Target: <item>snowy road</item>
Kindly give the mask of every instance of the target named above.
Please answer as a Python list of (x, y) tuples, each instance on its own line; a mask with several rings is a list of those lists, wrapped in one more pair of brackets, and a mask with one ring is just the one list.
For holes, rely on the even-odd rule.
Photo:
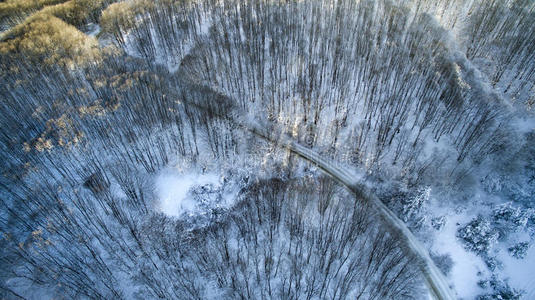
[(314, 151), (304, 146), (297, 143), (290, 138), (283, 135), (279, 136), (271, 134), (266, 130), (257, 124), (245, 121), (237, 121), (243, 126), (257, 135), (287, 149), (310, 162), (316, 165), (322, 170), (351, 190), (360, 200), (368, 202), (379, 214), (383, 223), (392, 235), (398, 237), (401, 241), (405, 251), (409, 254), (415, 255), (420, 262), (419, 267), (423, 275), (431, 296), (436, 299), (455, 299), (454, 293), (449, 286), (443, 274), (436, 266), (430, 257), (428, 252), (407, 227), (397, 216), (364, 185), (361, 183), (364, 176), (364, 171), (357, 173), (345, 168), (339, 166), (334, 162), (324, 158)]
[[(399, 238), (406, 254), (415, 256), (419, 261), (418, 266), (422, 273), (432, 298), (442, 300), (449, 300), (456, 299), (454, 291), (450, 287), (444, 276), (431, 259), (429, 253), (402, 221), (363, 184), (364, 171), (357, 172), (345, 167), (340, 166), (333, 161), (323, 158), (316, 152), (296, 142), (292, 138), (277, 132), (271, 124), (261, 123), (257, 120), (247, 118), (245, 112), (233, 105), (233, 100), (214, 91), (208, 87), (187, 79), (181, 78), (187, 89), (199, 91), (203, 91), (205, 99), (200, 102), (187, 103), (201, 109), (208, 109), (212, 115), (230, 120), (248, 131), (281, 147), (285, 148), (317, 166), (326, 173), (350, 189), (359, 200), (369, 203), (378, 213), (382, 222), (391, 234)], [(218, 103), (223, 109), (212, 109), (214, 101)]]

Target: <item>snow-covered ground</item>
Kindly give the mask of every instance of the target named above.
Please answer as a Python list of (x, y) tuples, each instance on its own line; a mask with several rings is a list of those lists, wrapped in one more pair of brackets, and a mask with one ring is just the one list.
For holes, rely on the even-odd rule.
[(184, 213), (193, 214), (198, 210), (197, 204), (195, 201), (188, 193), (193, 187), (200, 186), (211, 186), (217, 188), (221, 188), (221, 183), (218, 176), (214, 173), (200, 174), (194, 172), (192, 173), (179, 173), (178, 171), (170, 170), (164, 170), (156, 177), (155, 184), (155, 191), (158, 198), (158, 210), (167, 215), (173, 217), (178, 217)]
[(205, 172), (196, 169), (180, 170), (173, 168), (168, 168), (161, 171), (155, 176), (153, 188), (156, 199), (155, 207), (159, 211), (170, 217), (179, 217), (185, 215), (192, 217), (205, 213), (210, 209), (221, 208), (225, 209), (231, 207), (235, 204), (239, 190), (239, 186), (231, 182), (223, 176), (213, 171)]
[[(433, 241), (430, 251), (439, 255), (449, 255), (454, 263), (447, 277), (460, 299), (473, 299), (492, 291), (478, 285), (478, 281), (487, 280), (494, 274), (486, 264), (483, 258), (465, 248), (462, 242), (457, 236), (458, 230), (479, 215), (490, 220), (492, 207), (508, 202), (499, 197), (494, 197), (482, 191), (473, 195), (473, 201), (455, 205), (446, 201), (439, 201), (439, 197), (431, 198), (429, 204), (429, 211), (433, 217), (445, 217), (445, 225), (433, 234)], [(514, 258), (507, 249), (515, 241), (530, 241), (529, 234), (523, 230), (511, 233), (507, 240), (498, 241), (488, 253), (499, 261), (501, 266), (495, 271), (499, 279), (508, 283), (513, 289), (524, 292), (522, 299), (535, 299), (535, 247), (530, 247), (525, 258), (521, 259)]]
[(97, 24), (96, 24), (91, 23), (87, 25), (87, 30), (85, 33), (89, 36), (93, 37), (97, 37), (97, 36), (101, 31), (101, 27)]
[(484, 290), (477, 285), (478, 280), (483, 279), (476, 275), (480, 272), (486, 272), (487, 269), (482, 259), (475, 254), (468, 251), (462, 246), (456, 235), (458, 224), (464, 224), (469, 222), (472, 216), (464, 212), (459, 214), (445, 207), (436, 210), (446, 214), (446, 222), (443, 228), (435, 235), (433, 244), (431, 250), (440, 255), (449, 254), (454, 262), (448, 278), (453, 285), (458, 297), (462, 299), (475, 299), (477, 295), (483, 294)]
[[(155, 45), (154, 61), (158, 64), (166, 67), (170, 73), (176, 73), (180, 66), (182, 60), (191, 50), (195, 46), (195, 41), (190, 38), (185, 38), (184, 42), (178, 48), (170, 50), (172, 54), (166, 52), (165, 42), (161, 38), (153, 27), (147, 24), (144, 26), (150, 26), (149, 29), (151, 42)], [(124, 49), (127, 55), (134, 57), (141, 58), (144, 56), (138, 51), (137, 46), (139, 42), (133, 33), (129, 32), (125, 34), (125, 42)], [(212, 25), (212, 20), (207, 16), (203, 16), (199, 22), (196, 32), (198, 38), (208, 34), (210, 26)], [(139, 16), (137, 22), (140, 24), (146, 21), (143, 16)], [(186, 35), (188, 34), (184, 33), (182, 34)]]
[(504, 266), (503, 272), (509, 280), (510, 285), (515, 288), (525, 291), (522, 299), (535, 299), (535, 247), (531, 246), (528, 251), (526, 257), (523, 259), (518, 259), (514, 258), (505, 251), (501, 251), (499, 257), (502, 261)]

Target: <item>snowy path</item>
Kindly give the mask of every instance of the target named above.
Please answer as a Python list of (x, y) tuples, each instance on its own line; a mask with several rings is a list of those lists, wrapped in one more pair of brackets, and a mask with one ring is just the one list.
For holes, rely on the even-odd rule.
[[(455, 293), (449, 286), (444, 276), (431, 259), (429, 253), (402, 221), (363, 184), (364, 171), (356, 172), (346, 167), (340, 167), (336, 162), (323, 158), (316, 152), (296, 142), (291, 138), (272, 129), (276, 127), (266, 123), (261, 123), (257, 120), (247, 118), (245, 112), (233, 105), (235, 102), (208, 87), (185, 78), (178, 74), (180, 80), (186, 89), (193, 91), (203, 91), (206, 103), (192, 102), (187, 103), (201, 109), (209, 110), (212, 115), (227, 119), (258, 136), (279, 146), (285, 148), (317, 166), (326, 173), (340, 182), (353, 192), (358, 199), (368, 202), (378, 213), (383, 223), (391, 234), (399, 238), (407, 254), (415, 256), (419, 261), (418, 266), (422, 273), (432, 298), (442, 300), (450, 300), (455, 299)], [(215, 102), (224, 109), (213, 109), (213, 102)]]
[(356, 174), (346, 168), (340, 167), (334, 162), (324, 158), (314, 151), (300, 144), (285, 136), (275, 136), (271, 134), (266, 130), (258, 125), (250, 122), (239, 121), (240, 124), (261, 137), (287, 149), (310, 162), (316, 165), (322, 170), (343, 184), (353, 192), (360, 200), (368, 202), (379, 214), (383, 223), (392, 235), (397, 237), (401, 240), (406, 252), (416, 256), (419, 261), (419, 267), (424, 277), (427, 286), (432, 296), (436, 299), (455, 299), (454, 293), (449, 286), (443, 274), (436, 266), (430, 257), (428, 252), (407, 227), (397, 216), (364, 185), (360, 183), (363, 177), (364, 171)]

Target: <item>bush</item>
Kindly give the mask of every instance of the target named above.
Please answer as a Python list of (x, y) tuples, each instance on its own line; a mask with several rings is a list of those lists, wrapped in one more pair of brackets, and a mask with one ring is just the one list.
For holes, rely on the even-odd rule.
[(493, 225), (499, 233), (501, 241), (502, 240), (506, 239), (508, 234), (512, 232), (516, 232), (525, 229), (529, 219), (532, 212), (531, 210), (524, 210), (519, 207), (514, 207), (511, 202), (509, 202), (495, 207), (492, 215)]
[(482, 288), (490, 287), (493, 289), (493, 293), (484, 295), (477, 296), (477, 300), (516, 300), (520, 299), (524, 293), (524, 291), (511, 288), (508, 283), (498, 279), (494, 276), (489, 280), (485, 280), (478, 283)]
[(429, 200), (431, 189), (432, 188), (426, 187), (417, 190), (415, 194), (403, 199), (402, 200), (402, 208), (403, 218), (406, 223), (410, 219), (415, 217), (421, 213), (424, 207)]
[(427, 221), (426, 206), (429, 201), (431, 188), (425, 187), (412, 190), (408, 190), (398, 187), (394, 187), (394, 188), (386, 190), (380, 197), (384, 202), (388, 204), (393, 211), (411, 228), (416, 229), (421, 229), (423, 225), (428, 223)]
[(449, 254), (439, 255), (431, 253), (431, 257), (433, 261), (434, 261), (436, 265), (445, 275), (449, 274), (452, 268), (454, 263), (451, 257)]
[(509, 253), (515, 258), (520, 259), (526, 258), (525, 257), (530, 246), (529, 242), (521, 242), (509, 248), (508, 249)]
[(523, 212), (521, 208), (517, 207), (513, 207), (511, 202), (510, 202), (497, 206), (493, 211), (493, 219), (496, 221), (508, 222), (514, 225), (519, 228), (523, 227), (527, 224), (528, 216), (527, 214)]
[(433, 228), (437, 230), (441, 230), (445, 225), (446, 224), (446, 220), (445, 216), (441, 216), (439, 217), (438, 217), (431, 219), (431, 224)]
[(488, 256), (484, 258), (484, 260), (486, 265), (491, 271), (495, 271), (498, 269), (503, 269), (503, 263), (500, 261), (495, 257), (490, 257)]
[(214, 186), (214, 185), (210, 183), (208, 184), (198, 185), (191, 187), (188, 192), (188, 196), (192, 197), (192, 198), (203, 211), (209, 211), (220, 206), (222, 199), (222, 191), (221, 187)]
[(483, 216), (478, 216), (477, 218), (471, 221), (465, 226), (460, 228), (457, 233), (457, 237), (460, 238), (464, 245), (467, 250), (475, 252), (482, 255), (486, 255), (489, 251), (493, 245), (497, 243), (499, 234), (495, 229), (493, 229), (490, 222), (482, 217)]

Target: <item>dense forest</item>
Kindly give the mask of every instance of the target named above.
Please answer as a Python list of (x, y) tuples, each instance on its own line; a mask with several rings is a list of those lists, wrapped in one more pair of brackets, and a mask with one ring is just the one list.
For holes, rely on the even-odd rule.
[[(535, 296), (535, 282), (514, 266), (535, 267), (535, 139), (535, 2), (531, 0), (235, 0), (223, 1), (211, 0), (8, 0), (0, 2), (0, 298), (5, 299), (376, 299), (530, 299)], [(445, 279), (446, 285), (435, 290), (436, 279)]]

